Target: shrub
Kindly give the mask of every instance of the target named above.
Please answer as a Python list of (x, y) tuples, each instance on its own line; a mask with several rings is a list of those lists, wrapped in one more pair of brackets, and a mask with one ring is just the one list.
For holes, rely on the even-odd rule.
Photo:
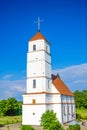
[(41, 119), (41, 126), (46, 130), (63, 130), (63, 128), (61, 124), (58, 120), (55, 113), (54, 114), (53, 110), (47, 110), (46, 112), (42, 114)]
[(80, 130), (80, 125), (78, 124), (74, 125), (69, 125), (69, 128), (66, 130)]
[(76, 118), (79, 122), (81, 119), (81, 115), (77, 113), (76, 114)]
[(27, 125), (23, 125), (21, 128), (21, 130), (36, 130), (31, 126)]

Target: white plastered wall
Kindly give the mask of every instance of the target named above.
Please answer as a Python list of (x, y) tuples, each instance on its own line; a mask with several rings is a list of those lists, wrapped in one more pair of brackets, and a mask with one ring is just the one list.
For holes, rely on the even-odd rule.
[[(40, 106), (36, 105), (23, 105), (22, 108), (23, 106), (22, 117), (22, 124), (27, 125), (40, 125), (40, 123), (41, 115), (45, 112), (46, 108), (46, 106), (44, 105), (38, 105)], [(40, 109), (39, 110), (39, 108), (40, 108)]]
[(32, 52), (33, 50), (33, 45), (36, 45), (36, 50), (44, 50), (48, 52), (50, 55), (50, 50), (49, 43), (42, 39), (41, 40), (29, 41), (28, 44), (28, 52)]

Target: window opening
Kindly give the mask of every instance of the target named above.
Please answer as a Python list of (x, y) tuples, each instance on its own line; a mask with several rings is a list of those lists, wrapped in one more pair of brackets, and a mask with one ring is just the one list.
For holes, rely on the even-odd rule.
[(35, 115), (35, 113), (32, 114)]
[(33, 51), (37, 50), (36, 49), (36, 45), (33, 45)]
[(67, 113), (70, 114), (70, 108), (71, 107), (67, 106)]
[(32, 99), (32, 104), (35, 104), (36, 102), (36, 100), (34, 99)]
[(48, 81), (48, 88), (50, 88), (49, 79)]
[(66, 115), (66, 107), (64, 105), (64, 115)]
[(73, 115), (73, 106), (71, 106), (71, 111)]
[(34, 78), (33, 83), (33, 88), (36, 88), (36, 80)]

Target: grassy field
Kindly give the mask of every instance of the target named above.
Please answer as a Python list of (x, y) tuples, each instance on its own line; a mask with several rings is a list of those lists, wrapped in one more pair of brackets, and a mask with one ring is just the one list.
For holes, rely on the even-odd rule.
[(82, 119), (86, 119), (87, 121), (87, 109), (83, 109), (79, 108), (81, 109), (76, 109), (76, 113), (81, 116), (79, 117)]
[(3, 116), (5, 117), (0, 117), (0, 125), (11, 124), (17, 123), (22, 121), (22, 116)]

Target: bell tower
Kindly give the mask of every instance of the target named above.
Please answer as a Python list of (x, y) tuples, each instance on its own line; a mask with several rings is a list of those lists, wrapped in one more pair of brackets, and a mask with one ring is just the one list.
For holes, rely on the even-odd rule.
[(51, 85), (52, 81), (51, 76), (51, 61), (50, 48), (50, 44), (47, 40), (42, 34), (39, 29), (38, 32), (29, 40), (28, 44), (27, 61), (27, 68), (26, 73), (27, 71), (26, 86), (26, 92), (23, 96), (22, 116), (22, 124), (27, 125), (40, 125), (40, 119), (42, 114), (49, 108), (51, 108), (51, 105), (48, 103), (51, 102), (51, 95), (50, 97), (51, 89)]
[(51, 79), (51, 62), (50, 49), (50, 45), (49, 43), (45, 38), (40, 32), (37, 32), (34, 37), (32, 37), (28, 43), (28, 47), (27, 60), (27, 81), (26, 92), (28, 93), (45, 92), (49, 92), (51, 91), (50, 87)]

